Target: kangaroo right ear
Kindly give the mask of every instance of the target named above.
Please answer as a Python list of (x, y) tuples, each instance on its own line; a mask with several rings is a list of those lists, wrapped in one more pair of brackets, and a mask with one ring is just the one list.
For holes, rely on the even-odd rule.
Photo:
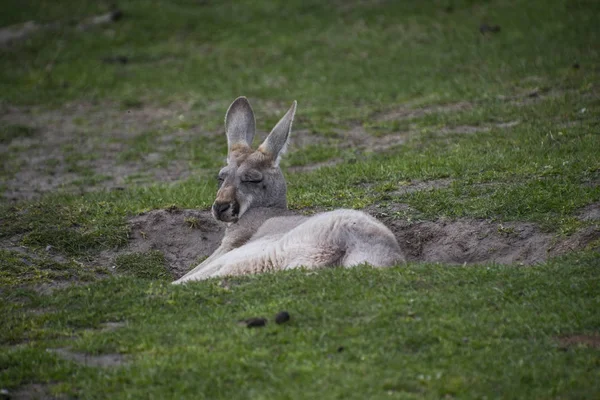
[(260, 146), (258, 149), (260, 151), (272, 159), (275, 165), (278, 165), (282, 155), (286, 149), (296, 109), (297, 103), (295, 100), (287, 112), (275, 126), (271, 132)]
[(237, 147), (250, 147), (255, 134), (255, 119), (253, 111), (246, 97), (242, 96), (236, 99), (230, 106), (227, 111), (225, 118), (225, 125), (228, 142), (228, 150), (230, 154)]

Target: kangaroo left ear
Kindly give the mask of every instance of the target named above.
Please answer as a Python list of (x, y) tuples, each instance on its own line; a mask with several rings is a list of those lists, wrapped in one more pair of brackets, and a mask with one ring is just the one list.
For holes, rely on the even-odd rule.
[(279, 165), (280, 157), (285, 153), (291, 130), (297, 104), (295, 100), (291, 107), (275, 126), (271, 132), (258, 149), (260, 151), (271, 158), (273, 161), (275, 166)]
[(253, 111), (246, 97), (240, 96), (230, 106), (226, 113), (225, 122), (226, 133), (228, 141), (228, 151), (229, 153), (237, 147), (250, 147), (252, 143), (255, 133), (255, 119)]

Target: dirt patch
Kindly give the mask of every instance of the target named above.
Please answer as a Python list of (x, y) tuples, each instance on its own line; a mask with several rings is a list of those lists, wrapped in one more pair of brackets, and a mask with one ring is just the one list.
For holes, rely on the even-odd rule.
[(179, 277), (215, 251), (224, 235), (225, 225), (214, 220), (209, 211), (183, 210), (156, 210), (136, 216), (130, 220), (131, 232), (129, 246), (119, 254), (130, 252), (145, 252), (153, 250), (158, 250), (162, 252), (173, 275)]
[(415, 132), (410, 131), (398, 132), (390, 134), (379, 136), (369, 134), (361, 124), (356, 124), (347, 129), (334, 129), (334, 132), (340, 137), (344, 139), (340, 146), (343, 148), (356, 148), (368, 151), (369, 152), (376, 152), (389, 150), (391, 147), (404, 144)]
[[(292, 152), (303, 148), (309, 146), (327, 144), (328, 140), (324, 136), (316, 134), (308, 130), (304, 129), (300, 129), (298, 130), (293, 130), (288, 143), (288, 149)], [(257, 132), (256, 137), (254, 141), (254, 146), (258, 146), (267, 136), (268, 132), (261, 134), (261, 132)]]
[(541, 233), (534, 224), (520, 223), (493, 223), (483, 220), (460, 220), (456, 221), (425, 221), (412, 224), (405, 221), (389, 221), (390, 227), (395, 234), (403, 250), (408, 261), (437, 262), (451, 264), (465, 264), (491, 262), (506, 264), (518, 263), (527, 264), (536, 264), (544, 261), (549, 257), (552, 245), (553, 235)]
[[(183, 115), (190, 112), (191, 104), (185, 103), (173, 104), (167, 107), (148, 105), (136, 108), (124, 109), (111, 104), (72, 103), (54, 111), (38, 107), (25, 108), (5, 107), (0, 111), (0, 125), (26, 127), (35, 130), (35, 136), (17, 138), (5, 145), (0, 145), (0, 156), (3, 160), (1, 165), (5, 175), (5, 187), (4, 197), (13, 200), (32, 198), (42, 193), (59, 189), (74, 192), (87, 192), (101, 188), (118, 189), (133, 183), (171, 182), (188, 177), (192, 172), (189, 161), (180, 157), (166, 158), (168, 152), (176, 153), (193, 138), (199, 136), (212, 136), (213, 133), (205, 132), (200, 126), (191, 124), (183, 129), (177, 129)], [(128, 159), (126, 155), (135, 141), (152, 143), (150, 151), (139, 150), (139, 154)], [(162, 134), (167, 129), (171, 134)]]
[[(590, 227), (569, 237), (558, 240), (555, 235), (542, 232), (536, 224), (515, 222), (503, 223), (466, 219), (451, 221), (423, 221), (414, 223), (401, 219), (393, 219), (389, 215), (373, 209), (366, 210), (381, 220), (394, 232), (409, 262), (435, 262), (449, 264), (469, 264), (493, 262), (503, 264), (516, 264), (530, 265), (543, 262), (552, 257), (583, 248), (600, 238), (600, 228)], [(169, 211), (165, 210), (156, 210), (135, 217), (130, 220), (132, 231), (130, 242), (125, 252), (143, 252), (151, 250), (159, 250), (163, 252), (173, 276), (180, 277), (217, 248), (224, 234), (224, 225), (214, 221), (208, 211), (182, 210)], [(407, 186), (406, 190), (425, 190), (435, 187), (444, 187), (450, 184), (450, 180), (438, 180), (434, 184), (421, 182)], [(194, 228), (190, 228), (190, 217), (196, 220)], [(409, 207), (401, 204), (396, 207), (400, 210)]]
[[(345, 140), (339, 146), (342, 148), (356, 148), (370, 152), (385, 152), (395, 147), (403, 144), (413, 137), (417, 137), (421, 134), (412, 123), (406, 130), (382, 135), (375, 135), (368, 133), (364, 126), (357, 124), (345, 130), (341, 129), (334, 130), (334, 132)], [(439, 137), (451, 135), (470, 134), (490, 132), (493, 128), (508, 129), (518, 125), (521, 121), (508, 121), (494, 124), (480, 125), (460, 125), (452, 127), (437, 127), (432, 129), (431, 133)], [(397, 118), (417, 118), (421, 112), (426, 114), (436, 112), (446, 112), (444, 107), (419, 109), (413, 113), (399, 113)], [(302, 169), (314, 169), (320, 166), (307, 166)], [(334, 160), (333, 165), (343, 161), (341, 160)], [(461, 103), (461, 105), (454, 105), (454, 107), (467, 107)], [(448, 106), (450, 112), (453, 106)], [(386, 114), (386, 118), (393, 118)]]
[(511, 128), (520, 124), (521, 122), (518, 120), (512, 120), (514, 121), (510, 121), (498, 123), (497, 122), (496, 127), (500, 128), (505, 129)]
[(444, 189), (450, 186), (453, 180), (449, 179), (436, 179), (438, 180), (422, 181), (413, 181), (402, 186), (397, 190), (390, 193), (395, 196), (400, 196), (419, 191), (423, 191), (437, 189)]
[(589, 226), (562, 240), (556, 243), (553, 249), (554, 254), (563, 254), (582, 249), (592, 249), (600, 247), (600, 225)]
[(107, 322), (102, 324), (101, 325), (101, 331), (106, 332), (111, 332), (117, 330), (126, 326), (127, 324), (124, 322)]
[(587, 335), (583, 334), (571, 334), (573, 335), (568, 335), (557, 338), (561, 348), (566, 349), (571, 347), (575, 347), (582, 346), (596, 348), (596, 349), (600, 348), (600, 335), (598, 334)]
[(471, 109), (474, 106), (468, 102), (459, 102), (457, 103), (453, 103), (441, 105), (436, 105), (419, 107), (415, 107), (410, 104), (403, 105), (399, 107), (387, 111), (376, 116), (376, 120), (381, 121), (387, 121), (411, 119), (417, 118), (432, 114), (463, 111)]
[(407, 261), (436, 262), (448, 264), (467, 264), (492, 262), (502, 264), (515, 264), (530, 265), (543, 262), (550, 258), (574, 251), (584, 249), (596, 242), (600, 237), (600, 228), (591, 226), (565, 238), (558, 238), (552, 234), (544, 232), (534, 223), (510, 222), (501, 223), (484, 220), (463, 219), (452, 221), (425, 221), (413, 223), (402, 220), (389, 220), (385, 222), (394, 233), (405, 253)]
[(588, 205), (579, 213), (579, 218), (584, 221), (599, 221), (600, 219), (600, 202), (599, 202)]
[[(570, 236), (561, 238), (541, 230), (536, 224), (516, 222), (503, 223), (472, 219), (425, 221), (412, 222), (396, 216), (412, 211), (407, 204), (391, 204), (383, 208), (371, 207), (364, 210), (385, 223), (395, 235), (409, 262), (429, 262), (449, 264), (465, 264), (488, 263), (532, 265), (543, 262), (552, 257), (587, 248), (600, 245), (600, 226), (589, 226)], [(169, 270), (174, 278), (179, 278), (215, 251), (224, 236), (225, 225), (214, 220), (209, 211), (169, 209), (165, 210), (155, 210), (133, 217), (129, 221), (131, 231), (129, 244), (123, 249), (103, 251), (94, 261), (94, 265), (112, 266), (119, 255), (130, 253), (145, 253), (151, 251), (159, 251), (163, 254)], [(451, 184), (451, 180), (442, 179), (428, 182), (413, 182), (399, 189), (404, 193), (446, 187)], [(76, 284), (88, 283), (67, 280), (38, 285), (35, 289), (44, 294)], [(102, 326), (101, 330), (113, 330), (125, 326), (125, 322), (113, 322)]]
[(459, 126), (449, 127), (443, 127), (435, 131), (435, 134), (440, 135), (466, 134), (471, 134), (485, 132), (489, 132), (491, 128), (487, 126), (460, 125)]
[(125, 356), (121, 354), (110, 354), (92, 355), (84, 353), (75, 352), (65, 348), (59, 348), (55, 349), (47, 349), (46, 351), (52, 353), (65, 360), (74, 362), (80, 365), (90, 367), (99, 367), (103, 368), (118, 367), (124, 365), (127, 361)]
[(405, 143), (413, 133), (411, 132), (403, 132), (399, 133), (376, 137), (370, 136), (363, 139), (363, 146), (367, 151), (376, 152), (383, 152), (388, 151), (393, 147), (401, 145)]
[(309, 164), (309, 165), (286, 167), (286, 171), (297, 173), (298, 172), (307, 172), (316, 170), (325, 167), (329, 167), (334, 166), (343, 162), (343, 159), (333, 159), (322, 162)]

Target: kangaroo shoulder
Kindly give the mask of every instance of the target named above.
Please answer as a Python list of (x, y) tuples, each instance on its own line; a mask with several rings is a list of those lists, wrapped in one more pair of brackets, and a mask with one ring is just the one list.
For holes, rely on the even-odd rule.
[(269, 236), (281, 236), (298, 226), (307, 220), (309, 217), (298, 215), (289, 215), (285, 216), (272, 217), (266, 220), (252, 237), (252, 240), (263, 238)]

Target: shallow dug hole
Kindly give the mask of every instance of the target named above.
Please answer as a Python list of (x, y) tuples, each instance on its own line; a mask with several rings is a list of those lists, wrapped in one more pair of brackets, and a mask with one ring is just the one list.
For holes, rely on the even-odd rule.
[[(504, 264), (519, 263), (525, 265), (540, 263), (552, 256), (583, 248), (600, 237), (600, 231), (592, 226), (565, 239), (557, 240), (554, 235), (542, 232), (534, 223), (500, 223), (481, 220), (429, 221), (411, 223), (401, 220), (390, 219), (383, 222), (394, 232), (405, 254), (407, 261), (437, 262), (451, 264), (464, 264), (493, 262)], [(132, 234), (126, 252), (142, 252), (158, 250), (163, 253), (173, 276), (179, 277), (212, 253), (219, 245), (224, 233), (225, 225), (214, 220), (208, 211), (184, 210), (156, 210), (133, 217), (130, 221)]]
[(550, 257), (586, 247), (592, 241), (600, 237), (600, 232), (593, 228), (582, 231), (562, 240), (557, 240), (555, 236), (541, 231), (535, 224), (514, 222), (510, 223), (498, 223), (480, 220), (436, 221), (437, 222), (426, 221), (413, 224), (396, 220), (388, 223), (405, 253), (407, 261), (438, 262), (452, 264), (464, 264), (493, 262), (503, 264), (518, 264), (529, 265), (543, 262)]
[(156, 210), (133, 217), (129, 222), (131, 227), (130, 242), (126, 249), (128, 253), (158, 250), (162, 252), (173, 276), (180, 277), (193, 266), (197, 265), (201, 260), (214, 252), (219, 245), (224, 233), (225, 225), (214, 220), (208, 211), (169, 209), (167, 210)]

